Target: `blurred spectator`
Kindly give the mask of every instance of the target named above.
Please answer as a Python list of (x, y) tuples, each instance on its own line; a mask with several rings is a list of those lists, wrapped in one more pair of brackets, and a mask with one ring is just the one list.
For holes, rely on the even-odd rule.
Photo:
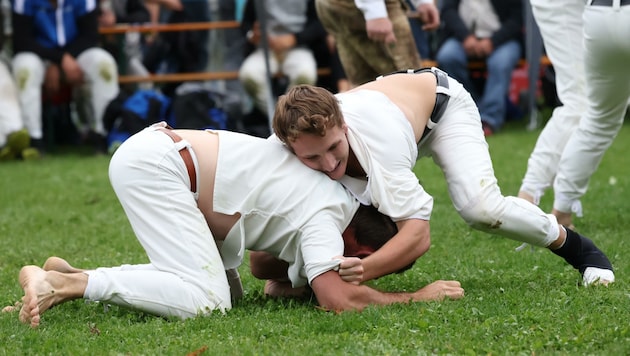
[[(513, 71), (522, 56), (523, 28), (523, 5), (521, 0), (442, 0), (441, 16), (444, 24), (442, 37), (443, 41), (438, 50), (436, 57), (439, 67), (461, 82), (473, 96), (479, 108), (485, 136), (491, 135), (501, 128), (506, 119), (507, 99)], [(471, 79), (468, 67), (469, 62), (480, 60), (485, 61), (487, 74), (481, 94)]]
[(18, 87), (19, 98), (25, 125), (31, 137), (34, 146), (43, 149), (42, 108), (42, 84), (47, 92), (57, 92), (64, 86), (71, 86), (74, 90), (72, 99), (78, 102), (79, 110), (87, 114), (90, 131), (86, 133), (99, 152), (106, 150), (106, 131), (103, 124), (103, 115), (108, 102), (118, 95), (117, 67), (114, 58), (106, 51), (98, 47), (98, 13), (95, 1), (77, 0), (69, 0), (62, 2), (63, 10), (57, 8), (57, 4), (47, 0), (21, 0), (13, 2), (13, 74)]
[[(185, 31), (177, 31), (161, 32), (155, 35), (154, 39), (148, 44), (143, 61), (144, 66), (152, 73), (179, 73), (202, 72), (208, 68), (209, 62), (209, 30), (189, 30)], [(165, 22), (169, 24), (191, 22), (211, 22), (209, 4), (208, 0), (152, 0), (149, 4), (152, 21)], [(174, 97), (176, 89), (182, 82), (164, 84), (161, 89), (163, 93), (170, 97)], [(160, 8), (158, 17), (156, 7)]]
[[(0, 58), (0, 161), (18, 158), (28, 159), (39, 157), (38, 151), (30, 147), (30, 138), (28, 133), (24, 128), (17, 93), (16, 87), (8, 67), (2, 58)], [(0, 53), (4, 48), (5, 39), (4, 32), (4, 24), (5, 14), (0, 12)]]
[[(139, 32), (129, 31), (124, 34), (124, 39), (121, 46), (120, 36), (116, 35), (109, 35), (103, 36), (103, 40), (101, 46), (109, 52), (116, 58), (124, 58), (124, 68), (119, 68), (121, 72), (136, 75), (148, 75), (149, 73), (142, 63), (142, 57), (143, 37)], [(150, 22), (150, 13), (142, 0), (100, 0), (99, 27), (111, 27), (117, 24), (141, 24)]]
[(274, 75), (280, 73), (288, 78), (288, 87), (299, 84), (317, 84), (317, 62), (313, 48), (322, 48), (327, 54), (326, 39), (327, 33), (319, 21), (315, 8), (315, 0), (302, 1), (288, 0), (268, 0), (263, 2), (266, 12), (265, 17), (270, 73), (267, 73), (265, 63), (265, 49), (259, 46), (261, 38), (260, 20), (256, 11), (255, 0), (249, 0), (245, 6), (241, 27), (250, 45), (250, 53), (245, 59), (240, 68), (239, 77), (246, 91), (252, 98), (257, 109), (262, 112), (267, 112), (268, 102), (275, 95), (268, 86), (268, 75)]
[[(390, 73), (401, 69), (420, 68), (421, 62), (407, 16), (408, 6), (404, 0), (317, 0), (316, 4), (319, 17), (326, 30), (336, 38), (340, 59), (350, 83), (355, 86), (371, 81), (380, 75)], [(417, 10), (418, 16), (424, 24), (422, 30), (435, 30), (440, 24), (438, 11), (432, 0), (411, 0)]]

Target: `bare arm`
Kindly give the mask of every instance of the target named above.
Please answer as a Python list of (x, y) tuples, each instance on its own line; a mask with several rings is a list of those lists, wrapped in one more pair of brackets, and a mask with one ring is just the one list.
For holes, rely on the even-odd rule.
[(250, 270), (253, 276), (259, 279), (266, 279), (289, 280), (287, 271), (289, 266), (287, 262), (283, 261), (264, 251), (250, 251)]
[(364, 285), (355, 285), (343, 281), (337, 272), (329, 271), (320, 275), (313, 280), (311, 285), (320, 306), (328, 310), (340, 312), (340, 311), (355, 310), (359, 311), (370, 305), (386, 305), (396, 303), (405, 303), (421, 301), (437, 301), (445, 298), (458, 299), (464, 297), (464, 291), (458, 281), (436, 281), (412, 293), (400, 292), (382, 292)]
[(389, 241), (378, 250), (362, 260), (364, 270), (363, 277), (363, 281), (374, 279), (397, 271), (413, 262), (429, 250), (430, 244), (430, 232), (429, 221), (414, 219), (397, 222), (399, 232)]

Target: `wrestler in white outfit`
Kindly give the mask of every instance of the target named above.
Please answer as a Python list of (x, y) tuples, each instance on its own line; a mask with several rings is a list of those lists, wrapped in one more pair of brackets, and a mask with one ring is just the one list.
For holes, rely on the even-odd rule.
[[(111, 302), (159, 315), (187, 318), (217, 310), (225, 311), (231, 308), (230, 291), (224, 270), (238, 266), (244, 258), (244, 249), (263, 250), (289, 263), (289, 277), (294, 287), (303, 286), (319, 275), (338, 266), (340, 261), (331, 259), (343, 254), (344, 247), (341, 235), (358, 208), (358, 202), (339, 184), (301, 164), (283, 145), (262, 139), (225, 131), (188, 133), (190, 139), (175, 143), (164, 133), (150, 127), (131, 137), (118, 149), (112, 158), (109, 171), (112, 184), (134, 231), (150, 260), (150, 264), (88, 270), (89, 278), (84, 298)], [(203, 152), (192, 152), (200, 187), (199, 196), (203, 198), (214, 183), (212, 203), (199, 199), (191, 191), (190, 178), (179, 151), (195, 138), (198, 145), (200, 135), (218, 135), (218, 152), (214, 182), (209, 172), (196, 160)], [(210, 231), (212, 214), (241, 215), (225, 238), (220, 253), (215, 242), (217, 234)], [(209, 205), (214, 207), (211, 213), (199, 207)]]
[(620, 4), (620, 0), (611, 0), (609, 5), (590, 5), (593, 0), (589, 0), (583, 14), (584, 50), (587, 108), (580, 120), (579, 125), (569, 140), (562, 154), (554, 187), (554, 209), (563, 212), (574, 212), (574, 207), (581, 207), (579, 200), (586, 192), (589, 180), (598, 167), (605, 152), (612, 143), (623, 123), (628, 101), (630, 97), (630, 39), (630, 3)]
[(391, 216), (395, 221), (413, 218), (428, 220), (432, 209), (432, 198), (424, 191), (412, 169), (419, 156), (430, 155), (444, 172), (450, 196), (457, 211), (468, 224), (477, 229), (545, 248), (556, 239), (559, 233), (557, 221), (553, 215), (545, 213), (536, 206), (518, 198), (503, 196), (495, 178), (492, 163), (482, 129), (479, 113), (472, 99), (460, 83), (449, 77), (450, 100), (442, 117), (426, 138), (416, 145), (413, 129), (402, 111), (380, 92), (365, 90), (337, 94), (344, 119), (348, 126), (348, 139), (350, 146), (369, 178), (368, 182), (345, 176), (340, 181), (365, 204), (373, 203), (383, 214)]

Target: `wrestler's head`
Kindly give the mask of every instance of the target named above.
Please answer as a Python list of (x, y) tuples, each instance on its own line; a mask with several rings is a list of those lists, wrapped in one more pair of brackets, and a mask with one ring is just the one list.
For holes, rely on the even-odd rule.
[[(344, 241), (344, 256), (349, 257), (354, 257), (365, 258), (380, 248), (394, 236), (398, 231), (396, 224), (387, 216), (381, 213), (373, 206), (369, 206), (361, 205), (347, 228), (342, 234)], [(400, 273), (412, 267), (414, 262), (409, 265), (404, 267), (395, 273)]]
[(273, 120), (273, 130), (277, 137), (308, 167), (326, 173), (331, 179), (338, 180), (345, 174), (349, 155), (349, 147), (346, 135), (347, 129), (336, 97), (329, 91), (323, 88), (310, 85), (298, 85), (291, 88), (278, 99)]

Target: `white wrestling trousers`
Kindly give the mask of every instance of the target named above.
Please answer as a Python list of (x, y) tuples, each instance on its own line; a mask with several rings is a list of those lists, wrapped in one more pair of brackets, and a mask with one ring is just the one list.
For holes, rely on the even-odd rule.
[[(119, 91), (117, 66), (114, 58), (106, 51), (100, 48), (90, 48), (78, 55), (77, 62), (83, 71), (85, 84), (78, 89), (83, 100), (90, 104), (89, 116), (91, 129), (98, 134), (105, 135), (106, 131), (103, 124), (103, 117), (106, 107), (112, 99), (116, 97)], [(47, 63), (34, 53), (25, 52), (16, 54), (13, 60), (13, 74), (18, 87), (20, 102), (23, 112), (24, 123), (32, 138), (39, 139), (43, 138), (42, 107), (41, 97)]]
[(569, 138), (578, 125), (581, 115), (586, 109), (586, 97), (584, 85), (583, 51), (582, 36), (582, 13), (584, 9), (584, 1), (568, 0), (531, 0), (532, 11), (542, 36), (546, 52), (552, 63), (555, 71), (556, 90), (558, 97), (563, 104), (555, 108), (551, 117), (543, 129), (529, 158), (527, 168), (520, 191), (525, 192), (532, 196), (537, 204), (547, 188), (551, 187), (555, 178), (561, 155)]
[[(269, 55), (269, 60), (270, 72), (272, 76), (277, 73), (281, 73), (287, 76), (289, 80), (289, 87), (300, 84), (315, 84), (317, 80), (317, 64), (315, 58), (310, 50), (303, 48), (294, 48), (284, 53), (282, 58), (278, 58), (271, 53)], [(239, 70), (239, 78), (248, 94), (253, 98), (255, 106), (263, 113), (267, 113), (267, 102), (271, 96), (270, 89), (267, 84), (264, 53), (263, 49), (257, 49), (244, 60)]]
[(111, 183), (138, 240), (146, 252), (150, 262), (146, 265), (125, 266), (110, 268), (101, 268), (87, 272), (89, 277), (84, 299), (102, 301), (143, 311), (161, 316), (185, 319), (217, 310), (223, 312), (231, 308), (230, 289), (220, 254), (202, 212), (198, 208), (194, 194), (190, 190), (190, 180), (184, 163), (179, 153), (180, 148), (189, 145), (185, 140), (176, 144), (165, 134), (152, 128), (147, 128), (124, 142), (113, 155), (109, 169)]
[(0, 60), (0, 148), (5, 146), (8, 134), (23, 129), (22, 119), (16, 87), (11, 74), (5, 64), (5, 63)]
[(537, 206), (517, 197), (506, 197), (502, 195), (495, 176), (488, 148), (483, 132), (479, 112), (469, 93), (456, 80), (449, 78), (450, 100), (442, 118), (419, 148), (422, 155), (429, 154), (444, 173), (450, 197), (457, 212), (472, 228), (541, 247), (546, 247), (559, 236), (559, 226), (555, 217), (544, 212)]
[(630, 5), (620, 6), (619, 0), (613, 0), (613, 6), (586, 6), (583, 13), (584, 33), (586, 92), (588, 101), (588, 107), (581, 119), (579, 126), (568, 142), (562, 157), (557, 177), (554, 183), (554, 208), (563, 212), (572, 212), (575, 205), (579, 206), (579, 199), (585, 194), (591, 176), (597, 169), (605, 152), (612, 143), (623, 123), (628, 101), (630, 97)]

